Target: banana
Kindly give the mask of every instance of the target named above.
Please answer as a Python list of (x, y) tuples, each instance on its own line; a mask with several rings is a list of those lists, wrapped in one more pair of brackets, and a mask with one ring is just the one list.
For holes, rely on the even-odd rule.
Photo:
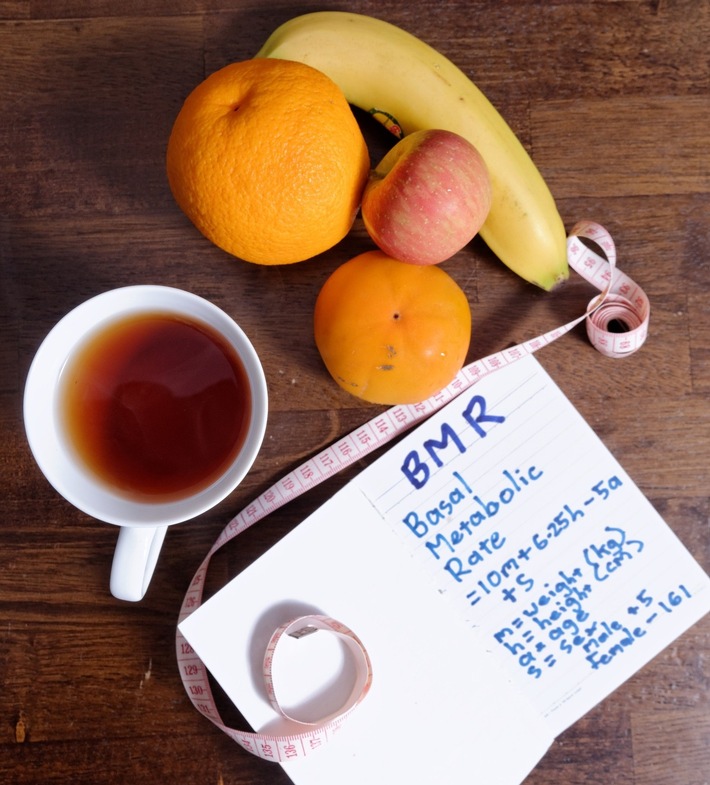
[(441, 128), (455, 132), (471, 141), (486, 161), (492, 181), (493, 199), (489, 216), (480, 231), (481, 238), (501, 261), (525, 280), (549, 291), (568, 277), (565, 229), (553, 198), (539, 171), (514, 133), (483, 93), (457, 66), (426, 43), (397, 26), (367, 15), (334, 11), (319, 11), (292, 18), (273, 32), (255, 56), (301, 61), (327, 74), (342, 90), (349, 102), (405, 134), (424, 128)]

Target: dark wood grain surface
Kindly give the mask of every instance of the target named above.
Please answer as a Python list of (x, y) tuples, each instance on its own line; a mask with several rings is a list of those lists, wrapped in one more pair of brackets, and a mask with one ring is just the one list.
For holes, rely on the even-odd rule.
[[(644, 287), (652, 303), (651, 337), (640, 352), (623, 360), (606, 360), (589, 346), (581, 327), (543, 351), (539, 359), (705, 569), (710, 571), (710, 406), (710, 60), (710, 4), (705, 0), (442, 0), (436, 3), (391, 0), (312, 4), (211, 0), (0, 0), (0, 581), (0, 782), (15, 785), (128, 785), (162, 783), (233, 785), (279, 785), (290, 781), (280, 768), (250, 757), (195, 711), (184, 692), (175, 661), (174, 636), (178, 608), (195, 570), (231, 515), (302, 460), (378, 412), (339, 390), (322, 367), (312, 339), (312, 310), (319, 287), (338, 264), (371, 246), (359, 220), (346, 240), (316, 260), (283, 268), (263, 268), (228, 257), (204, 239), (178, 210), (167, 187), (163, 157), (170, 128), (186, 94), (213, 69), (252, 56), (278, 23), (316, 7), (346, 9), (380, 16), (413, 32), (445, 53), (475, 79), (517, 132), (550, 184), (568, 228), (581, 217), (604, 223), (616, 240), (621, 268)], [(263, 361), (270, 392), (270, 418), (263, 448), (246, 482), (215, 510), (170, 530), (148, 596), (139, 604), (119, 603), (107, 590), (116, 529), (81, 515), (54, 492), (37, 469), (25, 441), (21, 407), (24, 380), (37, 345), (58, 319), (79, 302), (110, 288), (132, 283), (160, 283), (192, 290), (228, 310), (249, 334)], [(705, 618), (557, 740), (525, 785), (707, 785), (710, 781), (710, 618)], [(445, 265), (466, 291), (474, 312), (470, 360), (537, 334), (582, 313), (591, 292), (578, 277), (550, 296), (513, 277), (477, 240)], [(213, 561), (209, 580), (216, 589), (281, 537), (358, 470), (357, 466), (283, 508), (223, 549)], [(374, 151), (383, 142), (375, 129), (365, 127)], [(467, 782), (478, 783), (474, 758)]]

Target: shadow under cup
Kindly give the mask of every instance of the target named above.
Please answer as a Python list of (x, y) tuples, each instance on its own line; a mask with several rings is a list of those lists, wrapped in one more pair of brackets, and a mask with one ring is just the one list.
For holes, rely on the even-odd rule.
[[(56, 324), (35, 354), (25, 385), (24, 416), (26, 433), (34, 458), (50, 484), (74, 506), (96, 519), (124, 527), (162, 527), (191, 519), (220, 502), (241, 482), (255, 460), (263, 440), (268, 412), (267, 387), (261, 363), (247, 336), (227, 314), (209, 301), (182, 290), (160, 286), (131, 286), (106, 292), (82, 303)], [(243, 427), (231, 426), (237, 444), (223, 448), (224, 455), (210, 471), (190, 473), (193, 456), (198, 464), (211, 450), (201, 451), (201, 434), (189, 434), (181, 441), (168, 440), (153, 453), (140, 447), (141, 439), (177, 437), (179, 429), (195, 431), (196, 423), (205, 423), (207, 439), (224, 438), (221, 422), (232, 403), (245, 411)], [(80, 374), (88, 365), (94, 369), (87, 375), (90, 384), (103, 374), (110, 378), (114, 396), (101, 404), (79, 395), (68, 405), (74, 390), (66, 379), (74, 367)], [(231, 361), (235, 373), (234, 390), (226, 389), (224, 379), (211, 386), (218, 393), (195, 392), (196, 380), (211, 367), (200, 358), (221, 354)], [(115, 482), (105, 472), (120, 451), (125, 469), (134, 471), (131, 480)], [(186, 483), (171, 477), (174, 457)], [(180, 404), (186, 409), (187, 422), (181, 425)], [(138, 370), (124, 370), (138, 356)], [(142, 406), (144, 425), (134, 422)], [(125, 440), (120, 433), (136, 431)], [(88, 389), (86, 377), (78, 387)], [(249, 400), (237, 400), (245, 392)], [(155, 477), (146, 479), (155, 468)]]

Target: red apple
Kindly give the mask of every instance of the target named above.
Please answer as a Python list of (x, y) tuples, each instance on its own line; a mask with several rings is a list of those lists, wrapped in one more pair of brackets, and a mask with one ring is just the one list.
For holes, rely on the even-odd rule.
[(437, 264), (451, 257), (473, 239), (488, 216), (491, 204), (491, 183), (487, 167), (476, 147), (458, 134), (440, 129), (427, 129), (411, 133), (394, 145), (370, 174), (363, 193), (361, 212), (365, 227), (373, 240), (387, 255), (412, 264)]

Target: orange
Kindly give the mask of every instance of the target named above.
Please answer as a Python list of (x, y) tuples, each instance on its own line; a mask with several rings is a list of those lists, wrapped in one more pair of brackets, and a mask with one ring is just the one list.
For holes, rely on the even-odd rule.
[(471, 314), (467, 297), (451, 276), (438, 266), (413, 265), (396, 260), (380, 251), (371, 251), (359, 255), (337, 268), (326, 281), (317, 298), (314, 317), (314, 334), (317, 347), (330, 374), (343, 389), (369, 402), (392, 405), (414, 403), (424, 400), (448, 385), (463, 366), (470, 342)]
[(260, 58), (231, 64), (210, 75), (189, 94), (174, 123), (167, 148), (167, 176), (176, 202), (201, 232), (220, 248), (244, 260), (262, 264), (285, 264), (306, 260), (334, 246), (350, 231), (370, 167), (367, 146), (359, 126), (342, 91), (327, 75), (307, 65), (291, 61)]

